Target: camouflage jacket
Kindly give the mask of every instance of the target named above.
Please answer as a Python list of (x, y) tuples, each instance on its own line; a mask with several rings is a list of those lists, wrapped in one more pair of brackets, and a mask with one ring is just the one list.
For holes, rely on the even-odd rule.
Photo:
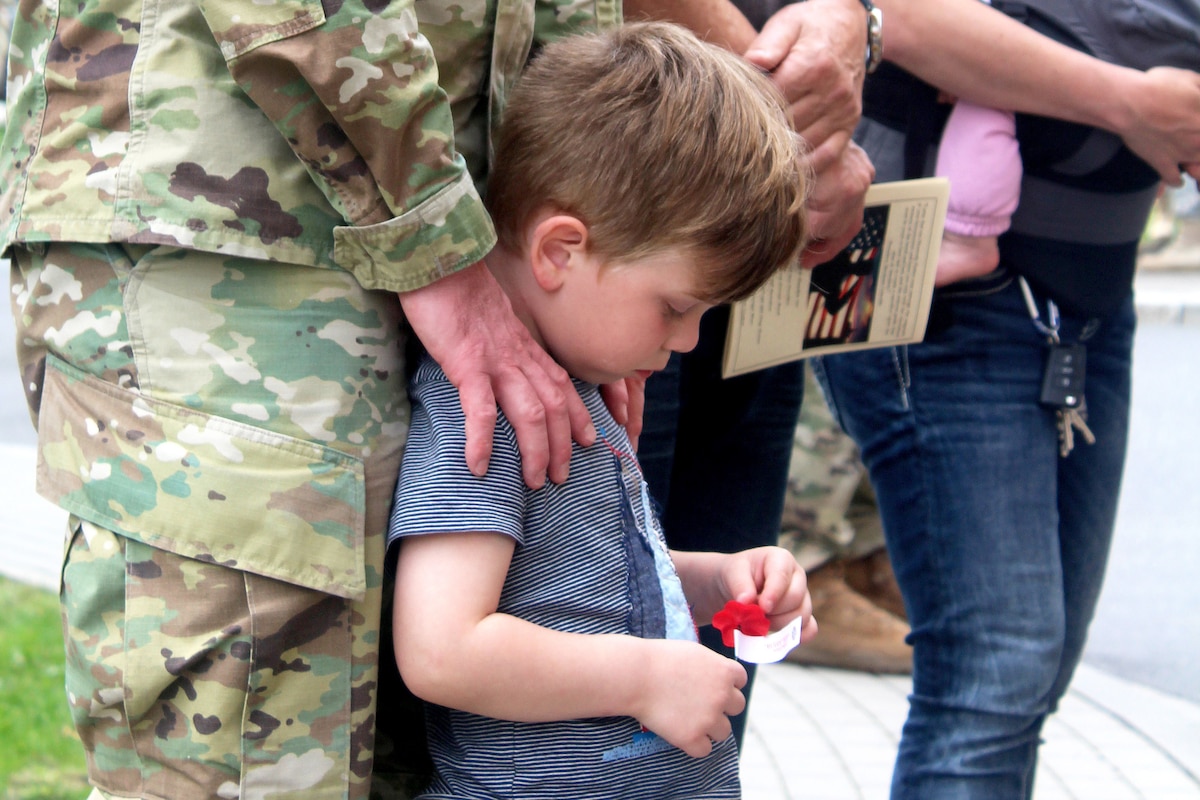
[(621, 0), (273, 0), (95, 0), (67, 4), (21, 0), (12, 43), (8, 124), (0, 150), (0, 253), (16, 242), (67, 241), (160, 244), (266, 259), (345, 268), (367, 289), (411, 290), (479, 260), (495, 240), (478, 192), (486, 177), (487, 143), (510, 86), (537, 42), (572, 32), (619, 24)]

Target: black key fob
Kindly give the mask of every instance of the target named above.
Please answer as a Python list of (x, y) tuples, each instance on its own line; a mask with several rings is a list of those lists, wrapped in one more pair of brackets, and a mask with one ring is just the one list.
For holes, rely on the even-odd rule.
[(1086, 363), (1086, 348), (1079, 344), (1069, 345), (1057, 344), (1051, 346), (1048, 352), (1039, 401), (1043, 406), (1058, 409), (1079, 407), (1083, 400)]

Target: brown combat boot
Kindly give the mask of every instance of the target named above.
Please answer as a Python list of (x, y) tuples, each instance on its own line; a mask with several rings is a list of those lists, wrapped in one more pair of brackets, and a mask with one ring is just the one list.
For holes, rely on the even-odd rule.
[(880, 548), (860, 558), (842, 560), (845, 581), (850, 588), (866, 598), (874, 604), (903, 620), (907, 620), (903, 599), (893, 571), (888, 553), (886, 548)]
[(787, 655), (786, 660), (797, 664), (831, 667), (868, 672), (894, 674), (912, 674), (912, 648), (904, 641), (910, 629), (907, 623), (874, 604), (847, 585), (841, 563), (835, 562), (809, 573), (808, 584), (813, 603), (813, 615), (819, 624), (816, 638), (795, 648)]

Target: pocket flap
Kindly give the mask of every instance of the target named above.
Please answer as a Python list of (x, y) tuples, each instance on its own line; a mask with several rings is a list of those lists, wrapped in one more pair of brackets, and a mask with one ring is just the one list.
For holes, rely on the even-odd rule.
[(366, 586), (364, 556), (364, 469), (361, 460), (324, 446), (150, 398), (100, 380), (52, 357), (47, 364), (39, 421), (38, 493), (75, 515), (156, 548), (296, 584), (346, 598), (361, 598)]

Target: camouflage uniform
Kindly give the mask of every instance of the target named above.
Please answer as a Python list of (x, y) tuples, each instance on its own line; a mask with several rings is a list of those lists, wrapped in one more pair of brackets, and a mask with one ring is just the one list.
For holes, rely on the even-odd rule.
[(538, 40), (619, 22), (619, 0), (475, 0), (396, 2), (94, 0), (62, 4), (22, 0), (12, 42), (8, 125), (0, 150), (1, 247), (10, 255), (19, 362), (39, 437), (38, 492), (70, 512), (61, 591), (71, 710), (100, 796), (171, 798), (367, 797), (374, 772), (398, 778), (375, 793), (405, 797), (404, 758), (385, 766), (375, 757), (384, 525), (409, 417), (404, 388), (403, 321), (395, 292), (416, 289), (481, 259), (495, 239), (478, 194), (487, 173), (487, 142), (510, 85)]
[(803, 567), (810, 572), (833, 560), (860, 557), (884, 548), (884, 540), (872, 489), (855, 442), (842, 431), (829, 409), (810, 367), (805, 367), (805, 400), (795, 432), (779, 544), (791, 550)]
[(16, 9), (16, 0), (0, 0), (0, 132), (2, 132), (6, 117), (6, 106), (4, 102), (7, 90), (7, 61), (9, 38)]

